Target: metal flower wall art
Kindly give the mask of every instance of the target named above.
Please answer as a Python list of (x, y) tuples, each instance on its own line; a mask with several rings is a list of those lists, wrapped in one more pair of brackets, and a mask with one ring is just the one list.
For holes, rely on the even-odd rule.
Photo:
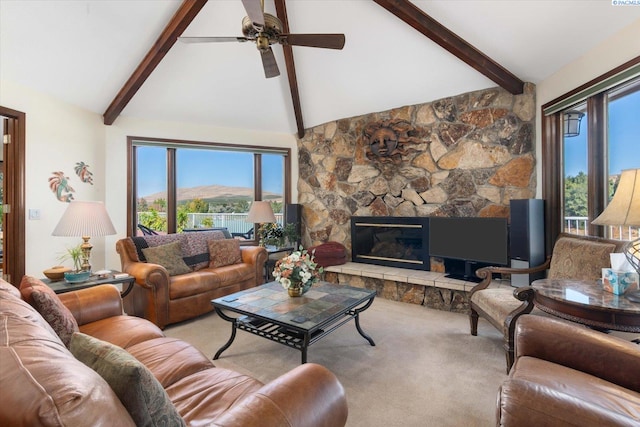
[(79, 178), (80, 178), (81, 182), (86, 183), (93, 185), (93, 176), (92, 178), (93, 173), (89, 171), (89, 165), (88, 165), (81, 161), (82, 162), (77, 162), (75, 166), (75, 171)]
[(52, 172), (54, 174), (48, 179), (50, 190), (55, 194), (57, 199), (62, 202), (71, 202), (74, 198), (72, 193), (76, 191), (69, 185), (69, 178), (65, 176), (64, 172), (60, 171)]

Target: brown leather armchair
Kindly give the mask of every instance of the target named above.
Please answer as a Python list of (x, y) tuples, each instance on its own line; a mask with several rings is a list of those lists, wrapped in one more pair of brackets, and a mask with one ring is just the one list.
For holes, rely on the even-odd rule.
[(497, 426), (537, 426), (640, 426), (640, 346), (624, 340), (568, 322), (539, 316), (524, 315), (515, 324), (515, 362), (507, 380), (503, 383), (498, 393), (497, 410)]
[(470, 311), (469, 315), (471, 335), (477, 336), (478, 318), (482, 317), (503, 333), (507, 368), (507, 373), (513, 364), (514, 352), (514, 332), (516, 320), (521, 316), (533, 312), (533, 290), (528, 287), (518, 289), (504, 287), (498, 288), (490, 287), (493, 274), (532, 274), (547, 271), (547, 277), (559, 279), (597, 280), (601, 275), (601, 268), (610, 266), (609, 253), (620, 251), (626, 242), (593, 237), (561, 234), (556, 241), (552, 255), (541, 265), (526, 269), (521, 269), (502, 267), (488, 267), (480, 269), (475, 274), (483, 280), (470, 291), (469, 296)]

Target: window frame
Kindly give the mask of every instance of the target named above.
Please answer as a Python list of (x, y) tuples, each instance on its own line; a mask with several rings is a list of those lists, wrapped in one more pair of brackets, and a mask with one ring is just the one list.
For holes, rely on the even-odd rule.
[[(137, 236), (137, 224), (134, 220), (135, 210), (138, 197), (135, 182), (137, 175), (137, 164), (136, 147), (142, 145), (163, 147), (167, 148), (167, 233), (176, 233), (177, 185), (176, 166), (176, 149), (184, 148), (201, 149), (209, 149), (219, 151), (240, 151), (253, 153), (254, 157), (253, 177), (254, 185), (254, 200), (262, 200), (262, 169), (261, 154), (279, 154), (283, 156), (284, 166), (283, 199), (283, 205), (291, 203), (291, 148), (209, 142), (146, 137), (127, 136), (127, 236)], [(258, 240), (248, 240), (242, 244), (255, 244)]]
[[(562, 113), (566, 108), (549, 114), (545, 111), (581, 93), (621, 74), (640, 63), (640, 55), (604, 74), (541, 106), (542, 178), (542, 196), (545, 201), (545, 211), (547, 232), (545, 238), (546, 253), (551, 253), (555, 241), (563, 229), (564, 191)], [(614, 88), (608, 87), (586, 98), (587, 103), (588, 133), (587, 146), (588, 160), (588, 235), (593, 236), (604, 237), (605, 228), (590, 224), (604, 209), (608, 202), (607, 150), (607, 93)], [(626, 80), (621, 80), (618, 85), (638, 77), (633, 77)]]

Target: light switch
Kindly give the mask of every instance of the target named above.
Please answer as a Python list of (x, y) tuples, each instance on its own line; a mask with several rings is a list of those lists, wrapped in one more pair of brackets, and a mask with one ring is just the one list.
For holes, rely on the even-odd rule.
[(41, 213), (40, 209), (29, 209), (28, 214), (29, 220), (40, 220), (41, 218)]

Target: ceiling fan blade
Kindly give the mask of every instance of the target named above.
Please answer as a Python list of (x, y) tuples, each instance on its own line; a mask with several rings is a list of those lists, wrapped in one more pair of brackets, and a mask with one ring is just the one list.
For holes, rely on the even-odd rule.
[(345, 43), (345, 38), (344, 34), (282, 34), (280, 38), (280, 43), (296, 46), (302, 46), (322, 48), (337, 49), (339, 50), (343, 48)]
[(253, 39), (245, 37), (178, 37), (178, 41), (185, 43), (200, 43), (221, 42), (245, 42)]
[(263, 66), (266, 78), (270, 78), (275, 77), (280, 75), (280, 73), (276, 61), (274, 54), (270, 47), (264, 50), (260, 50), (261, 58), (262, 58)]
[(242, 0), (243, 5), (246, 11), (249, 18), (252, 22), (254, 26), (263, 28), (265, 26), (264, 15), (262, 8), (261, 0)]

